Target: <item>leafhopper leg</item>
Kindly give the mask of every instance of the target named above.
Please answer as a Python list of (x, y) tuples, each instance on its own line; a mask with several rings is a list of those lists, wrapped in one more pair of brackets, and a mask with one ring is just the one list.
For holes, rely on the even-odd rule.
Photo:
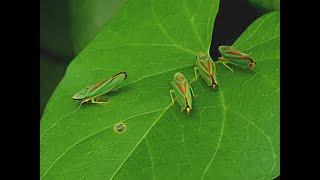
[(197, 71), (199, 68), (198, 67), (194, 67), (194, 69), (195, 77), (191, 80), (189, 84), (192, 84), (193, 81), (197, 81), (198, 77), (198, 75)]
[(226, 65), (225, 61), (224, 63), (222, 63), (225, 67), (229, 69), (232, 73), (234, 72), (232, 68), (231, 68), (227, 65)]
[(195, 95), (192, 87), (190, 85), (190, 90), (193, 97), (197, 97), (199, 95)]
[(83, 99), (80, 103), (81, 106), (84, 102), (85, 103), (91, 101), (91, 99)]
[(170, 90), (170, 95), (172, 102), (172, 104), (174, 104), (174, 100), (172, 94), (176, 93), (173, 91), (175, 90)]
[(221, 57), (218, 57), (218, 58), (225, 67), (227, 67), (233, 74), (233, 69), (231, 68), (227, 65), (226, 65), (228, 61), (229, 60), (225, 59), (222, 55)]
[(111, 92), (115, 92), (119, 90), (118, 88), (113, 88), (113, 89), (109, 91)]
[(110, 102), (110, 101), (106, 96), (107, 100), (103, 101), (99, 101), (99, 98), (101, 97), (97, 97), (92, 99), (91, 98), (91, 102), (97, 104), (106, 104)]

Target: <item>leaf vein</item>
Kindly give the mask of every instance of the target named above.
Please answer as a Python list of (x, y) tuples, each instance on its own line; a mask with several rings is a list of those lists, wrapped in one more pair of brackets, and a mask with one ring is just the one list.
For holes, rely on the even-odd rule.
[(262, 42), (250, 47), (251, 48), (249, 48), (245, 50), (242, 51), (246, 52), (254, 48), (256, 48), (256, 47), (264, 44), (277, 38), (281, 36), (279, 35), (277, 35), (267, 40), (263, 41)]
[(219, 90), (220, 99), (223, 109), (223, 119), (221, 128), (218, 142), (216, 149), (211, 159), (206, 167), (203, 172), (201, 179), (204, 179), (205, 175), (207, 172), (212, 163), (215, 158), (218, 151), (220, 147), (221, 141), (223, 135), (225, 123), (226, 117), (225, 118), (226, 110), (225, 101), (223, 93), (221, 86)]
[(196, 36), (202, 47), (203, 48), (205, 49), (205, 47), (197, 31), (196, 32), (196, 28), (193, 23), (192, 18), (190, 15), (189, 11), (186, 6), (186, 0), (183, 0), (184, 3), (183, 4), (184, 8), (186, 11), (188, 17), (190, 21), (190, 23), (194, 33)]
[(271, 149), (273, 158), (273, 164), (270, 170), (268, 171), (270, 172), (274, 169), (276, 162), (276, 156), (273, 145), (271, 139), (272, 138), (268, 135), (258, 126), (252, 121), (245, 116), (238, 112), (228, 109), (231, 112), (239, 116), (244, 119), (250, 124), (254, 127), (267, 139)]
[(147, 145), (148, 153), (151, 161), (153, 176), (153, 180), (155, 179), (155, 172), (154, 167), (155, 167), (152, 155), (151, 150), (150, 143), (149, 145), (149, 141), (146, 136), (145, 140)]
[(248, 36), (246, 36), (248, 37), (237, 44), (236, 43), (235, 47), (238, 47), (249, 39), (258, 31), (260, 27), (265, 21), (271, 17), (273, 16), (271, 15), (270, 15), (264, 19), (260, 22), (252, 33)]
[(188, 51), (193, 52), (193, 51), (187, 48), (177, 44), (169, 35), (162, 25), (162, 23), (160, 23), (157, 17), (157, 15), (154, 9), (153, 4), (153, 0), (150, 0), (151, 4), (151, 9), (153, 17), (153, 19), (154, 19), (156, 23), (159, 28), (171, 43), (176, 45), (177, 47), (188, 50)]
[(123, 48), (131, 46), (135, 47), (146, 46), (155, 46), (170, 47), (174, 47), (184, 51), (192, 54), (196, 54), (197, 53), (189, 49), (183, 47), (179, 45), (172, 42), (172, 44), (167, 44), (151, 43), (132, 43), (124, 44), (120, 46), (109, 48), (102, 48), (89, 50), (85, 51), (82, 55), (83, 55), (94, 52), (101, 51), (111, 50), (119, 48)]
[(210, 39), (212, 38), (212, 32), (210, 32), (210, 28), (211, 29), (209, 25), (210, 24), (210, 20), (214, 19), (212, 17), (213, 15), (212, 10), (215, 4), (215, 3), (212, 2), (212, 4), (209, 11), (207, 23), (207, 43), (209, 46), (208, 48), (210, 48)]

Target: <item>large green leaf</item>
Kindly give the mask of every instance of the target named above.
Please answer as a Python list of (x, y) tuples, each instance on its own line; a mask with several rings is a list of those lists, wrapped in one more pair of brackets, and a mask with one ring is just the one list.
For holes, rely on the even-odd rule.
[[(73, 60), (64, 77), (47, 106), (41, 124), (41, 178), (46, 179), (211, 179), (271, 179), (279, 174), (279, 12), (265, 15), (252, 24), (236, 42), (235, 46), (244, 51), (250, 53), (257, 62), (255, 71), (243, 71), (235, 69), (234, 74), (221, 65), (217, 66), (220, 88), (214, 92), (201, 80), (192, 83), (195, 92), (198, 96), (194, 98), (194, 109), (189, 116), (182, 112), (177, 103), (171, 106), (169, 91), (174, 73), (178, 71), (184, 73), (190, 80), (193, 76), (193, 63), (198, 52), (203, 51), (208, 52), (211, 40), (212, 29), (219, 4), (219, 0), (190, 1), (192, 0), (174, 1), (139, 0), (127, 2), (115, 17), (104, 26), (94, 40)], [(121, 70), (128, 70), (128, 82), (117, 92), (110, 94), (111, 103), (104, 105), (89, 104), (77, 109), (79, 105), (70, 98), (78, 90), (113, 74)], [(127, 130), (119, 135), (114, 130), (114, 125), (120, 122), (126, 123)]]

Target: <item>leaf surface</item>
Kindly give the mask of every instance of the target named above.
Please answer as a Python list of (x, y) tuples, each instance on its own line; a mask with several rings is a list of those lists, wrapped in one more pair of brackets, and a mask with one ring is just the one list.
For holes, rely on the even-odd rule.
[[(198, 96), (193, 99), (193, 108), (189, 117), (185, 112), (181, 112), (178, 104), (171, 105), (169, 91), (174, 73), (181, 72), (190, 80), (194, 77), (193, 64), (197, 53), (201, 51), (209, 52), (213, 24), (219, 5), (219, 0), (185, 1), (171, 1), (142, 0), (127, 2), (115, 17), (104, 26), (95, 38), (70, 64), (64, 78), (59, 85), (47, 106), (41, 122), (41, 179), (81, 179), (241, 179), (272, 178), (279, 174), (279, 13), (270, 13), (260, 18), (249, 27), (235, 43), (236, 47), (250, 54), (258, 62), (255, 71), (236, 70), (232, 73), (220, 64), (217, 66), (219, 87), (218, 91), (213, 91), (200, 79), (192, 84), (194, 91)], [(125, 69), (128, 73), (127, 81), (120, 90), (109, 95), (111, 102), (105, 105), (89, 104), (78, 109), (79, 104), (71, 99), (72, 95), (79, 90)], [(122, 121), (128, 129), (119, 134), (114, 131), (114, 126)]]

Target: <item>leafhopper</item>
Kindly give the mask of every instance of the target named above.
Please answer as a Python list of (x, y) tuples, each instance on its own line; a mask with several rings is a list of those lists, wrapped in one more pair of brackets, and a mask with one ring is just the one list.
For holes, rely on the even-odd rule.
[(211, 89), (216, 89), (218, 85), (216, 79), (216, 67), (214, 62), (213, 62), (208, 54), (201, 52), (197, 55), (196, 66), (195, 68), (194, 66), (195, 77), (196, 81), (198, 76), (197, 72), (198, 70), (201, 76), (205, 81), (208, 85), (209, 86), (213, 88)]
[(72, 98), (75, 100), (80, 100), (80, 104), (82, 104), (86, 102), (97, 103), (106, 103), (109, 101), (99, 101), (103, 95), (105, 95), (110, 92), (112, 91), (116, 91), (117, 89), (123, 82), (127, 77), (127, 73), (125, 72), (119, 72), (111, 77), (93, 85), (87, 87), (74, 94)]
[(174, 76), (172, 84), (174, 89), (170, 90), (170, 94), (172, 102), (173, 104), (174, 102), (174, 100), (172, 94), (175, 94), (175, 96), (181, 108), (181, 112), (185, 109), (188, 115), (192, 108), (192, 96), (194, 96), (194, 93), (192, 88), (189, 84), (187, 78), (181, 73), (177, 72)]
[[(250, 56), (249, 54), (246, 54), (239, 51), (233, 47), (231, 46), (219, 46), (219, 48), (218, 49), (221, 54), (221, 57), (219, 57), (219, 61), (220, 60), (223, 62), (228, 62), (235, 65), (239, 66), (243, 68), (247, 68), (251, 69), (255, 67), (256, 63)], [(232, 71), (228, 66), (225, 67), (227, 67)], [(225, 63), (222, 64), (226, 65)]]

